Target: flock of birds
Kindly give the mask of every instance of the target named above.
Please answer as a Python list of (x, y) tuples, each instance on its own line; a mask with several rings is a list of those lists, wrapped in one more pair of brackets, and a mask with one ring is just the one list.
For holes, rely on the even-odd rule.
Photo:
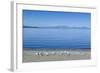
[(65, 56), (66, 55), (70, 56), (72, 54), (68, 51), (34, 51), (33, 54), (35, 56), (48, 56), (52, 55), (55, 56), (56, 55), (61, 56)]
[(87, 52), (77, 51), (69, 51), (71, 50), (67, 51), (69, 50), (56, 51), (47, 51), (41, 50), (43, 51), (33, 51), (33, 56), (51, 56), (49, 55), (56, 56), (64, 56), (77, 55), (75, 54), (80, 55), (78, 54), (82, 55), (87, 54)]

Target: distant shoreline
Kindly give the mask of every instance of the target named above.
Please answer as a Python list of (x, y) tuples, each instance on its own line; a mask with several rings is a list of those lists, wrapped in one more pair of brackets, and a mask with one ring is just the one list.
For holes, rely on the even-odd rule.
[(48, 29), (52, 28), (59, 29), (61, 28), (66, 29), (91, 29), (88, 27), (83, 27), (85, 26), (81, 27), (77, 27), (65, 26), (47, 26), (43, 27), (42, 25), (42, 27), (36, 26), (23, 26), (23, 28), (37, 28), (37, 29), (41, 28)]

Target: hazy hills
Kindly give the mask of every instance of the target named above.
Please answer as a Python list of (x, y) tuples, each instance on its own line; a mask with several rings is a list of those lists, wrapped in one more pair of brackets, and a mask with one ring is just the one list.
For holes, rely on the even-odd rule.
[(45, 29), (49, 28), (53, 28), (58, 29), (56, 28), (68, 29), (91, 29), (89, 27), (83, 26), (76, 27), (74, 26), (75, 27), (69, 26), (23, 26), (23, 28), (45, 28)]

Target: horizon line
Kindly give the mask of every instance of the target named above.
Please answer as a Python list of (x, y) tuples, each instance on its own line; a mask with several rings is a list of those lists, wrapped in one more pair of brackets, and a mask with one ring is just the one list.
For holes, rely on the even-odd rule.
[(70, 26), (23, 26), (23, 28), (71, 28), (84, 29), (91, 29), (89, 27), (83, 26), (76, 27)]

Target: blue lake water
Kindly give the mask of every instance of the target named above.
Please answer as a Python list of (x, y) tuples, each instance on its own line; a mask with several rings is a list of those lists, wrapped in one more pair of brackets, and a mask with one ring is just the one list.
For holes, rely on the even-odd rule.
[(35, 28), (23, 28), (23, 48), (67, 48), (65, 49), (70, 48), (77, 48), (82, 49), (80, 48), (84, 49), (82, 48), (86, 49), (87, 48), (90, 49), (91, 47), (91, 43), (90, 45), (91, 41), (91, 36), (90, 32), (91, 33), (90, 29), (51, 29)]

